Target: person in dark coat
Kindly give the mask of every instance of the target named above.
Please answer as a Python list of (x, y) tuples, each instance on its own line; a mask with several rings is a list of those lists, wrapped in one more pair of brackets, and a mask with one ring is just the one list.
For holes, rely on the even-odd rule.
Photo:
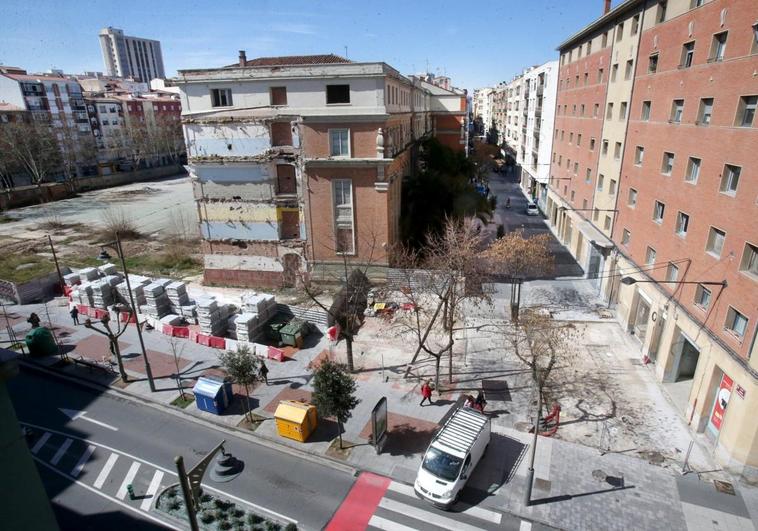
[(80, 324), (78, 318), (79, 313), (78, 308), (75, 306), (71, 309), (70, 314), (75, 325), (79, 325)]
[(36, 328), (39, 327), (41, 321), (39, 317), (36, 313), (31, 313), (29, 318), (26, 320), (31, 324), (32, 328)]
[(267, 386), (269, 385), (267, 377), (269, 370), (265, 363), (265, 361), (261, 360), (261, 365), (259, 370), (260, 378), (263, 379)]

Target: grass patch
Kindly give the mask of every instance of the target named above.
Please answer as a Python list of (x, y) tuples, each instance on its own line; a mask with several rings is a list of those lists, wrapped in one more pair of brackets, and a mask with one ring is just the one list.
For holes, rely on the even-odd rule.
[(11, 253), (0, 256), (0, 279), (17, 283), (23, 283), (36, 278), (44, 276), (55, 271), (55, 266), (51, 259), (33, 254), (20, 255)]
[(96, 258), (97, 253), (93, 248), (93, 256), (83, 255), (67, 255), (61, 258), (61, 262), (70, 267), (78, 268), (95, 267), (103, 265), (103, 262)]
[(185, 392), (184, 398), (180, 395), (175, 399), (170, 404), (180, 408), (185, 408), (194, 402), (194, 396), (190, 393)]
[(201, 261), (196, 258), (188, 252), (179, 248), (171, 248), (159, 254), (145, 254), (134, 256), (126, 256), (127, 269), (131, 272), (154, 276), (188, 276), (202, 273), (203, 267)]
[(8, 216), (4, 214), (0, 214), (0, 224), (3, 223), (9, 223), (15, 221), (16, 221), (16, 219), (12, 217)]

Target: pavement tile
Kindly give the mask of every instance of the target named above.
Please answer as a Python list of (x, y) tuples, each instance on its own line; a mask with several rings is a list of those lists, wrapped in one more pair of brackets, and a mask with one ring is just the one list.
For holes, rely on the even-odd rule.
[[(176, 374), (176, 365), (173, 355), (150, 349), (146, 349), (146, 353), (150, 364), (152, 373), (154, 378), (163, 378)], [(124, 358), (124, 364), (127, 369), (142, 374), (146, 373), (143, 359), (138, 346), (136, 348), (126, 349), (122, 346), (122, 353), (126, 355)], [(183, 358), (179, 358), (179, 366), (180, 372), (190, 364), (190, 361)]]
[(283, 389), (271, 400), (267, 404), (263, 409), (265, 411), (269, 413), (274, 414), (281, 400), (295, 400), (310, 403), (312, 399), (312, 392), (302, 389), (295, 389), (288, 387)]
[[(424, 432), (433, 433), (439, 426), (437, 423), (413, 417), (391, 412), (388, 412), (388, 432), (412, 432), (419, 433)], [(366, 440), (370, 438), (372, 430), (371, 421), (369, 420), (360, 432), (359, 437)]]
[[(110, 357), (109, 339), (99, 334), (92, 334), (78, 341), (75, 346), (74, 351), (68, 354), (71, 356), (82, 356), (88, 359), (100, 361), (104, 357)], [(119, 339), (119, 348), (123, 354), (132, 344)], [(126, 360), (124, 360), (126, 365)]]

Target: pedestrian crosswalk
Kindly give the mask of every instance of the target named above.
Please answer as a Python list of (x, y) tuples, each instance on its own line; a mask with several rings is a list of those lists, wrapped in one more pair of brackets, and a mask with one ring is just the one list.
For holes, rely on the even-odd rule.
[[(153, 506), (155, 498), (160, 491), (176, 481), (169, 470), (107, 446), (64, 434), (53, 430), (36, 432), (35, 438), (30, 441), (30, 450), (35, 460), (45, 467), (127, 508), (141, 512), (146, 518), (166, 524), (165, 522), (153, 516), (154, 510)], [(128, 495), (128, 485), (133, 487), (136, 496), (132, 500)]]

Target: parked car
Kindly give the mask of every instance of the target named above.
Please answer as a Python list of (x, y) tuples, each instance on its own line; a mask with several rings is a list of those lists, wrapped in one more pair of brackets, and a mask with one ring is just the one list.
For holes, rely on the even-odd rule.
[(414, 484), (414, 490), (422, 498), (436, 506), (447, 510), (456, 502), (463, 487), (484, 454), (490, 441), (490, 419), (485, 415), (469, 407), (460, 407), (452, 415), (431, 442), (425, 454)]
[(540, 215), (539, 214), (539, 210), (536, 202), (532, 201), (530, 201), (527, 205), (526, 210), (526, 214), (532, 216)]

